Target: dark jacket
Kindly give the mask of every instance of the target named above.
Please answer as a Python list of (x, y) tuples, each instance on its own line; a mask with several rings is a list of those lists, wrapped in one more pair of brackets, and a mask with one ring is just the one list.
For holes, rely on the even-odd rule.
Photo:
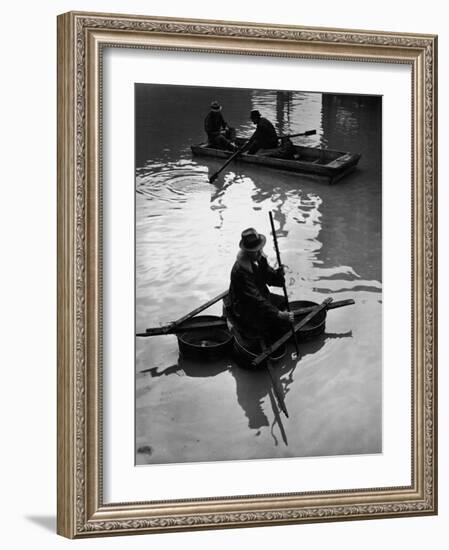
[(256, 130), (251, 138), (251, 142), (257, 142), (258, 147), (266, 149), (278, 147), (278, 137), (275, 129), (272, 123), (268, 119), (261, 117), (258, 122)]
[(223, 117), (221, 111), (213, 111), (211, 110), (208, 114), (205, 119), (204, 124), (205, 131), (209, 138), (215, 137), (221, 130), (226, 128), (227, 124)]
[(236, 322), (240, 322), (244, 326), (250, 326), (255, 328), (279, 322), (279, 310), (270, 299), (270, 293), (267, 285), (281, 287), (283, 283), (283, 276), (280, 270), (275, 270), (269, 266), (265, 256), (261, 257), (256, 264), (250, 261), (240, 251), (232, 269), (229, 293), (226, 306), (230, 311)]

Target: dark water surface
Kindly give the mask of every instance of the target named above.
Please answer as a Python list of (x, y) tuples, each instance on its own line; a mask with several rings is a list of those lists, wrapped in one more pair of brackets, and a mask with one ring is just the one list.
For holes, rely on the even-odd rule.
[[(267, 372), (246, 372), (228, 359), (213, 363), (199, 364), (180, 358), (175, 335), (136, 339), (136, 460), (137, 464), (217, 460), (371, 453), (382, 452), (382, 396), (381, 327), (382, 317), (381, 200), (381, 98), (266, 91), (136, 85), (136, 332), (179, 318), (227, 288), (242, 229), (253, 226), (268, 237), (265, 251), (273, 265), (276, 261), (270, 235), (268, 212), (273, 211), (290, 298), (320, 302), (328, 295), (338, 299), (354, 298), (356, 305), (328, 312), (325, 334), (313, 342), (301, 344), (301, 360), (295, 361), (289, 355), (277, 365), (277, 375), (284, 389), (289, 418), (279, 415)], [(207, 178), (222, 165), (217, 161), (191, 157), (190, 145), (204, 141), (203, 120), (213, 99), (221, 102), (226, 120), (243, 136), (250, 136), (254, 128), (248, 114), (255, 107), (275, 124), (280, 133), (297, 133), (316, 128), (316, 136), (295, 139), (295, 143), (362, 153), (358, 169), (333, 187), (298, 175), (236, 163), (231, 164), (211, 186)], [(217, 304), (204, 313), (221, 315), (221, 304)]]

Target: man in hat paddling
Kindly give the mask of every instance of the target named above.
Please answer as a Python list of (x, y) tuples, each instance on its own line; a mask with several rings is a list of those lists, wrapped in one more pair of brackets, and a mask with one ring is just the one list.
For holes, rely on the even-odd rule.
[(269, 266), (267, 259), (263, 252), (263, 248), (266, 242), (266, 237), (258, 232), (252, 227), (241, 232), (240, 250), (231, 272), (231, 279), (229, 291), (225, 306), (231, 318), (242, 331), (246, 335), (261, 337), (268, 342), (272, 342), (278, 337), (291, 330), (291, 322), (293, 322), (293, 314), (284, 310), (285, 301), (283, 297), (269, 292), (268, 285), (282, 287), (284, 279), (281, 267), (276, 270)]
[(206, 132), (208, 139), (208, 146), (224, 150), (234, 151), (238, 148), (230, 141), (233, 137), (233, 130), (229, 127), (222, 114), (222, 107), (217, 101), (213, 101), (210, 106), (210, 110), (204, 121), (205, 132)]
[(278, 147), (278, 137), (275, 129), (272, 123), (267, 119), (261, 116), (261, 113), (257, 110), (252, 110), (250, 114), (250, 118), (257, 128), (249, 140), (247, 152), (250, 154), (256, 154), (259, 149), (273, 149)]

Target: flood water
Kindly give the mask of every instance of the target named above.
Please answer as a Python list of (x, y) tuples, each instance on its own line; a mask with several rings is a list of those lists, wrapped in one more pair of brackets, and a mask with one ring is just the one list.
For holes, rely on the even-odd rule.
[[(322, 301), (329, 296), (337, 300), (353, 298), (356, 305), (328, 311), (325, 333), (311, 342), (300, 344), (300, 360), (292, 359), (290, 348), (285, 358), (276, 364), (276, 376), (283, 389), (289, 419), (279, 412), (269, 376), (265, 369), (255, 372), (240, 368), (231, 358), (203, 363), (180, 358), (176, 335), (136, 338), (136, 464), (372, 453), (382, 452), (382, 291), (381, 98), (325, 95), (313, 93), (136, 85), (136, 332), (173, 321), (227, 289), (242, 230), (251, 226), (267, 236), (265, 251), (272, 266), (277, 263), (270, 232), (268, 211), (273, 212), (290, 300)], [(239, 135), (250, 136), (254, 128), (248, 117), (251, 109), (257, 109), (274, 123), (280, 135), (317, 129), (316, 135), (294, 139), (295, 143), (361, 153), (358, 169), (333, 186), (303, 176), (234, 162), (210, 185), (208, 177), (221, 166), (222, 161), (191, 156), (190, 145), (204, 141), (203, 121), (214, 98), (223, 105), (223, 116)], [(202, 313), (221, 316), (221, 302)]]

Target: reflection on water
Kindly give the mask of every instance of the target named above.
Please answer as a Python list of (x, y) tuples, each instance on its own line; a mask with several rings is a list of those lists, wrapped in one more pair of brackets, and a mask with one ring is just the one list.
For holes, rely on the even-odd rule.
[[(269, 425), (275, 446), (279, 444), (274, 431), (275, 425), (281, 429), (284, 444), (288, 446), (288, 441), (283, 424), (282, 418), (272, 386), (272, 381), (266, 369), (253, 370), (241, 368), (233, 361), (228, 358), (220, 359), (207, 363), (197, 360), (188, 359), (179, 355), (177, 362), (171, 365), (155, 366), (141, 370), (139, 374), (144, 374), (154, 379), (173, 376), (197, 378), (211, 378), (227, 372), (234, 378), (237, 402), (246, 416), (249, 429), (259, 431), (255, 434), (260, 436), (260, 429)], [(291, 384), (295, 381), (294, 374), (298, 362), (292, 358), (293, 346), (289, 345), (286, 356), (275, 363), (272, 375), (285, 396), (289, 393)], [(338, 334), (326, 332), (311, 341), (303, 342), (301, 346), (301, 361), (309, 355), (315, 354), (327, 343), (328, 353), (333, 349), (330, 345), (330, 340), (335, 339), (352, 338), (352, 330)], [(137, 397), (145, 396), (149, 388), (145, 386), (139, 389)], [(273, 417), (270, 421), (265, 411), (267, 407)]]
[[(175, 320), (227, 288), (242, 229), (253, 226), (268, 237), (265, 251), (274, 265), (275, 255), (270, 236), (268, 212), (273, 211), (290, 298), (320, 302), (329, 294), (338, 299), (353, 298), (357, 305), (329, 312), (326, 333), (316, 341), (301, 345), (300, 363), (287, 359), (276, 371), (286, 396), (289, 420), (278, 412), (267, 372), (253, 373), (238, 368), (230, 359), (203, 366), (179, 359), (175, 336), (136, 339), (137, 406), (136, 448), (152, 448), (152, 454), (137, 452), (137, 463), (147, 463), (321, 455), (381, 451), (381, 309), (382, 275), (381, 252), (381, 101), (377, 98), (305, 93), (156, 86), (137, 86), (136, 91), (136, 331)], [(273, 122), (281, 134), (318, 130), (315, 136), (294, 139), (296, 143), (362, 153), (359, 169), (335, 186), (328, 186), (298, 175), (233, 162), (211, 186), (207, 178), (222, 165), (215, 159), (205, 160), (191, 157), (190, 145), (204, 140), (202, 124), (212, 98), (221, 102), (225, 118), (242, 136), (250, 136), (254, 128), (248, 117), (254, 107)], [(221, 314), (221, 304), (216, 304), (206, 313)], [(326, 400), (326, 408), (319, 407), (320, 400)]]

